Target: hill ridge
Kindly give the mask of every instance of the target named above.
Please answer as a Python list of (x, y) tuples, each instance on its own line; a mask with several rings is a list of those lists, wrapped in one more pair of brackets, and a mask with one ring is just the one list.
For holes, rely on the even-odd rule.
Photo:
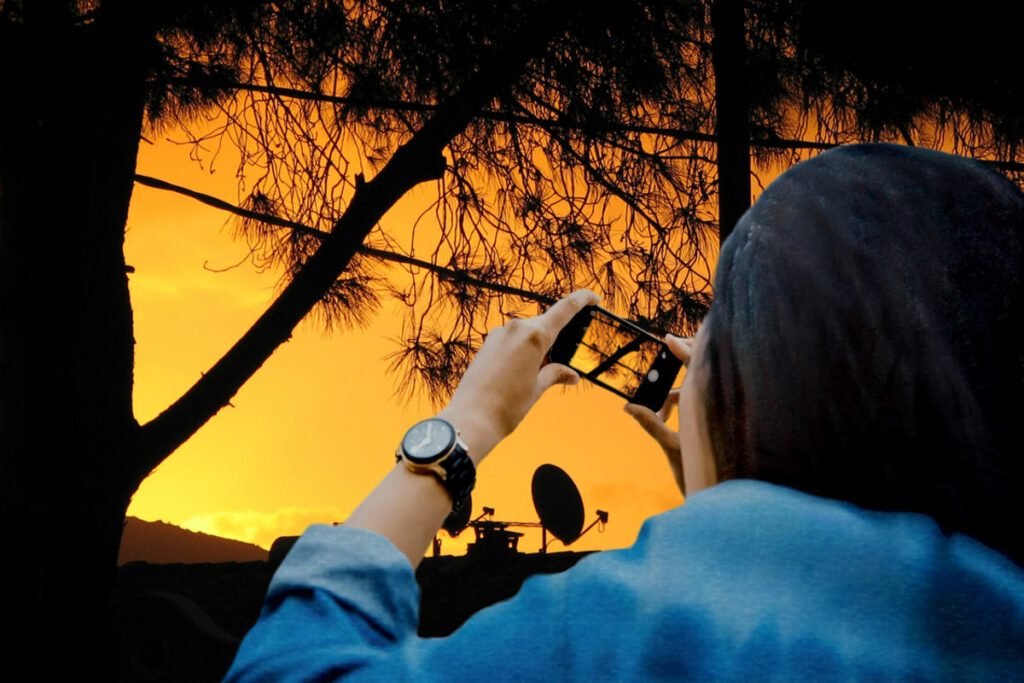
[(126, 519), (118, 557), (118, 565), (136, 561), (143, 561), (151, 563), (189, 563), (267, 561), (269, 552), (256, 545), (200, 532), (191, 531), (163, 521), (148, 522), (129, 515)]

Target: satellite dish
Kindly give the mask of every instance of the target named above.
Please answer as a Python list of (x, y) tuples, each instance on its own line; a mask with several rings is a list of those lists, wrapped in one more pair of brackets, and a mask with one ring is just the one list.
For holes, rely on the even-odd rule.
[(565, 545), (571, 544), (581, 535), (584, 519), (584, 511), (582, 499), (578, 489), (568, 474), (560, 468), (551, 464), (544, 464), (537, 468), (532, 479), (532, 495), (535, 508), (542, 525)]
[(472, 508), (472, 496), (470, 494), (459, 509), (449, 513), (441, 527), (453, 537), (459, 535), (468, 525)]

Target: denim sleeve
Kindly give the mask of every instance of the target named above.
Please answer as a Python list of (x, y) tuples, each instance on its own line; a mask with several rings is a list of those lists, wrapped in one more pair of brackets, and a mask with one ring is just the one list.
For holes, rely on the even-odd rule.
[[(356, 681), (513, 681), (616, 676), (623, 644), (632, 652), (642, 651), (625, 615), (636, 614), (636, 590), (616, 580), (629, 574), (615, 562), (594, 562), (596, 557), (585, 558), (570, 572), (529, 578), (515, 598), (483, 609), (447, 638), (420, 638), (417, 634), (419, 590), (407, 559), (384, 537), (363, 530), (319, 525), (311, 527), (298, 541), (272, 579), (260, 618), (243, 641), (225, 681), (331, 681), (343, 678)], [(611, 632), (600, 627), (610, 622), (625, 627)]]
[(664, 639), (678, 637), (680, 624), (675, 623), (672, 636), (659, 627), (658, 620), (643, 623), (665, 596), (661, 581), (642, 556), (650, 524), (632, 549), (586, 556), (570, 572), (529, 577), (516, 597), (481, 610), (448, 638), (417, 637), (419, 590), (407, 559), (386, 538), (365, 530), (314, 525), (299, 539), (271, 582), (260, 619), (244, 639), (226, 681), (330, 681), (334, 680), (441, 681), (608, 680), (653, 680), (668, 671), (679, 672), (681, 649), (664, 647)]
[(272, 579), (259, 620), (242, 642), (225, 681), (326, 681), (346, 677), (352, 680), (405, 680), (397, 650), (403, 643), (416, 638), (419, 594), (412, 567), (404, 556), (384, 537), (362, 529), (313, 525), (298, 540)]
[(684, 506), (647, 520), (632, 548), (589, 555), (563, 574), (530, 576), (516, 597), (481, 610), (448, 638), (417, 637), (419, 590), (407, 559), (384, 537), (361, 529), (312, 526), (295, 545), (271, 582), (261, 618), (243, 641), (227, 681), (328, 681), (340, 679), (401, 681), (666, 680), (1020, 680), (1024, 662), (1024, 571), (1007, 557), (959, 534), (948, 535), (931, 519), (919, 514), (875, 512), (758, 482), (733, 481), (697, 494)]

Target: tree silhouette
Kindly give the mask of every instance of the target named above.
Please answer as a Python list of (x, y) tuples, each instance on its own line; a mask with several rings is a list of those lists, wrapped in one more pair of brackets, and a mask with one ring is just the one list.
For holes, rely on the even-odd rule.
[[(472, 130), (447, 147), (451, 160), (433, 216), (443, 233), (432, 253), (418, 259), (382, 231), (374, 231), (358, 253), (372, 258), (353, 261), (315, 310), (328, 325), (363, 321), (385, 290), (409, 305), (404, 344), (394, 355), (396, 370), (416, 381), (402, 383), (409, 392), (423, 386), (431, 397), (444, 397), (487, 329), (491, 312), (519, 311), (524, 301), (549, 302), (572, 286), (586, 285), (603, 291), (605, 299), (656, 330), (691, 328), (706, 307), (708, 261), (716, 231), (722, 240), (751, 201), (751, 178), (754, 171), (794, 163), (812, 151), (855, 140), (904, 139), (906, 105), (865, 97), (845, 102), (850, 83), (873, 76), (827, 53), (832, 43), (816, 37), (835, 34), (811, 4), (716, 0), (618, 9), (616, 34), (589, 40), (584, 18), (554, 46), (547, 60), (515, 89), (476, 113)], [(230, 145), (244, 150), (239, 169), (245, 206), (240, 231), (251, 243), (256, 264), (282, 266), (288, 279), (318, 245), (355, 185), (349, 159), (387, 159), (390, 147), (436, 107), (437, 84), (454, 77), (446, 66), (478, 60), (471, 42), (450, 40), (469, 33), (488, 43), (494, 16), (442, 12), (423, 5), (394, 5), (397, 33), (373, 35), (371, 50), (333, 67), (297, 63), (293, 43), (282, 49), (269, 37), (253, 41), (261, 59), (245, 82), (220, 79), (219, 85), (245, 94), (208, 113), (207, 127), (185, 120), (195, 147)], [(381, 281), (372, 262), (378, 258), (407, 264), (412, 285)], [(168, 82), (193, 87), (204, 80), (184, 76), (192, 67), (180, 67)], [(339, 34), (328, 22), (309, 32), (316, 37)], [(931, 49), (924, 43), (909, 52), (920, 63)], [(941, 130), (942, 120), (917, 122)], [(921, 101), (936, 102), (938, 90)], [(966, 152), (985, 153), (977, 143)]]
[(1021, 182), (1024, 168), (1016, 159), (1021, 137), (1022, 92), (1013, 24), (999, 3), (988, 0), (973, 3), (968, 13), (940, 13), (932, 5), (919, 1), (900, 3), (899, 12), (883, 1), (822, 3), (805, 0), (711, 0), (707, 1), (713, 71), (702, 79), (713, 89), (715, 106), (716, 195), (719, 203), (720, 235), (724, 240), (751, 200), (750, 178), (763, 171), (788, 166), (832, 145), (866, 141), (881, 141), (927, 146), (985, 160)]
[[(414, 261), (372, 233), (380, 217), (412, 186), (434, 180), (441, 185), (446, 246), (431, 256), (445, 296), (458, 302), (457, 323), (472, 334), (491, 302), (476, 305), (467, 287), (487, 284), (486, 292), (539, 290), (533, 298), (547, 301), (582, 280), (600, 278), (610, 296), (633, 297), (634, 307), (661, 324), (694, 322), (705, 304), (698, 286), (685, 287), (712, 223), (677, 191), (685, 181), (644, 130), (662, 121), (653, 103), (674, 103), (672, 65), (684, 64), (666, 40), (693, 18), (665, 4), (511, 2), (335, 3), (168, 0), (155, 4), (126, 0), (0, 3), (0, 78), (5, 92), (17, 95), (0, 108), (0, 485), (7, 545), (15, 555), (5, 565), (7, 619), (20, 625), (13, 646), (43, 677), (102, 665), (103, 624), (124, 512), (142, 478), (224, 405), (312, 308), (319, 306), (328, 322), (360, 319), (378, 295), (370, 258)], [(211, 111), (214, 129), (197, 135), (196, 143), (229, 138), (241, 151), (248, 179), (245, 213), (269, 225), (309, 224), (281, 233), (243, 219), (239, 228), (254, 246), (254, 257), (286, 266), (288, 276), (275, 300), (248, 332), (188, 391), (149, 424), (138, 425), (132, 413), (132, 318), (122, 245), (138, 144), (145, 127), (196, 124)], [(436, 348), (463, 363), (470, 346), (454, 334), (413, 334), (432, 354)], [(412, 303), (434, 296), (421, 281), (398, 293)], [(480, 181), (505, 184), (497, 205), (484, 200)], [(514, 271), (532, 267), (547, 278), (516, 280)], [(370, 162), (361, 174), (349, 160), (357, 154)], [(437, 383), (451, 383), (451, 374), (435, 374)]]
[[(434, 250), (419, 261), (444, 266), (448, 277), (437, 279), (436, 267), (424, 278), (410, 269), (411, 283), (392, 293), (410, 305), (405, 347), (396, 355), (396, 365), (426, 383), (431, 395), (442, 396), (487, 329), (488, 311), (522, 310), (523, 301), (508, 297), (509, 288), (545, 303), (580, 284), (602, 289), (608, 299), (658, 329), (691, 327), (706, 308), (707, 256), (715, 228), (709, 176), (686, 169), (705, 160), (681, 143), (651, 134), (660, 125), (681, 120), (652, 102), (682, 111), (685, 97), (674, 74), (687, 63), (674, 44), (700, 17), (699, 6), (650, 3), (643, 7), (626, 3), (595, 16), (579, 15), (514, 87), (481, 108), (467, 132), (447, 146), (448, 163), (433, 216), (443, 232)], [(257, 36), (258, 70), (243, 83), (218, 83), (240, 94), (209, 113), (207, 122), (183, 121), (195, 145), (217, 146), (225, 139), (243, 152), (238, 174), (245, 177), (243, 209), (300, 223), (314, 230), (292, 232), (249, 215), (239, 226), (260, 265), (282, 266), (287, 279), (305, 263), (357, 187), (360, 169), (349, 166), (352, 159), (380, 162), (433, 111), (464, 65), (478, 63), (480, 48), (501, 39), (507, 24), (486, 12), (445, 5), (396, 3), (386, 5), (392, 20), (367, 39), (365, 48), (342, 53), (329, 68), (296, 62), (294, 41), (283, 48)], [(375, 280), (369, 260), (353, 262), (316, 309), (327, 324), (359, 321), (376, 302), (377, 293), (396, 286)], [(378, 230), (368, 237), (376, 255), (401, 251), (394, 239)], [(452, 303), (441, 325), (437, 318), (440, 301)], [(289, 122), (265, 127), (264, 121)], [(172, 83), (196, 81), (182, 76)]]
[[(4, 567), (8, 620), (23, 625), (12, 648), (40, 666), (74, 672), (102, 660), (102, 626), (125, 508), (143, 477), (218, 411), (311, 310), (330, 325), (358, 324), (385, 292), (408, 304), (409, 318), (394, 364), (439, 395), (452, 383), (496, 313), (522, 311), (526, 301), (544, 303), (580, 284), (598, 288), (614, 306), (655, 329), (690, 330), (707, 306), (709, 267), (721, 224), (723, 237), (750, 200), (751, 174), (839, 142), (885, 138), (938, 145), (951, 138), (959, 150), (1015, 165), (1018, 76), (1002, 66), (981, 80), (982, 66), (1006, 56), (981, 43), (959, 63), (932, 59), (934, 44), (905, 25), (886, 34), (850, 2), (838, 5), (848, 16), (836, 24), (814, 3), (723, 0), (632, 3), (522, 0), (248, 2), (240, 0), (1, 0), (0, 10), (0, 315), (0, 496), (9, 558)], [(134, 181), (182, 192), (239, 214), (238, 228), (258, 264), (283, 268), (281, 293), (249, 331), (188, 392), (145, 426), (132, 415), (133, 325), (123, 250), (125, 220)], [(240, 150), (240, 206), (134, 173), (140, 135), (170, 128), (187, 130), (197, 155), (224, 144)], [(429, 254), (416, 254), (376, 227), (381, 216), (409, 189), (427, 181), (440, 188), (433, 214), (442, 236)], [(405, 264), (408, 281), (386, 281), (377, 265), (382, 260)], [(857, 49), (869, 33), (878, 40), (871, 55)], [(933, 18), (932, 31), (945, 35), (951, 24)]]

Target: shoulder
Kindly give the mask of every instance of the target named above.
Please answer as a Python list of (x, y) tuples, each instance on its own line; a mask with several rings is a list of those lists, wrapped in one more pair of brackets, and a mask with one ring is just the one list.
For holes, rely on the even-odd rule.
[(626, 556), (644, 557), (653, 564), (666, 562), (696, 572), (713, 572), (716, 581), (742, 585), (754, 574), (787, 582), (808, 581), (807, 587), (837, 585), (863, 574), (876, 580), (912, 576), (941, 576), (947, 581), (976, 581), (1001, 587), (1012, 601), (1024, 607), (1024, 571), (1004, 555), (963, 534), (945, 532), (931, 517), (919, 513), (870, 511), (851, 503), (818, 497), (789, 488), (752, 480), (732, 480), (717, 485), (692, 496), (685, 504), (646, 521), (634, 547), (619, 552)]
[(704, 490), (691, 497), (685, 504), (647, 520), (634, 548), (644, 552), (652, 552), (651, 544), (667, 542), (686, 545), (686, 555), (693, 555), (697, 550), (741, 552), (745, 548), (760, 555), (774, 547), (773, 555), (786, 554), (790, 564), (803, 553), (820, 554), (839, 547), (861, 546), (865, 550), (877, 549), (918, 558), (930, 552), (1001, 566), (1019, 575), (1021, 571), (1008, 557), (963, 534), (944, 532), (930, 516), (917, 513), (868, 510), (852, 503), (819, 497), (786, 487), (755, 480), (730, 480)]
[[(952, 672), (1000, 675), (1024, 665), (1024, 572), (1007, 557), (962, 534), (945, 534), (929, 516), (911, 513), (869, 511), (852, 504), (820, 498), (763, 482), (736, 480), (704, 490), (679, 507), (648, 520), (632, 548), (597, 554), (578, 563), (578, 582), (591, 592), (619, 594), (618, 600), (645, 618), (635, 635), (650, 658), (663, 658), (666, 666), (680, 666), (680, 656), (707, 675), (734, 678), (758, 675), (758, 665), (795, 675), (814, 671), (871, 677), (899, 672), (912, 677), (945, 677)], [(671, 650), (659, 649), (658, 640), (669, 632), (686, 637)]]

